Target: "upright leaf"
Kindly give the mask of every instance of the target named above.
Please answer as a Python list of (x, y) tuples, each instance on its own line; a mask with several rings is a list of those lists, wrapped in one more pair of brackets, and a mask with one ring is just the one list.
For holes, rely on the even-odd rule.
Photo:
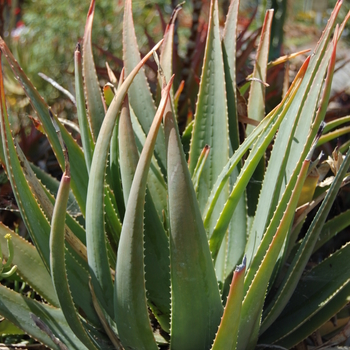
[[(236, 87), (236, 46), (239, 0), (231, 1), (226, 20), (222, 43), (223, 57), (227, 98), (228, 120), (230, 144), (230, 156), (237, 151), (240, 144), (239, 136), (238, 123)], [(247, 225), (246, 216), (247, 218), (245, 192), (242, 196), (232, 216), (228, 232), (222, 243), (215, 266), (217, 275), (219, 281), (223, 281), (227, 278), (226, 290), (223, 291), (224, 295), (227, 294), (229, 285), (231, 278), (229, 276), (234, 268), (242, 257), (244, 253), (246, 242)], [(241, 168), (241, 162), (239, 162), (236, 169), (232, 173), (230, 181), (230, 187), (234, 184)]]
[[(273, 16), (273, 10), (267, 10), (261, 33), (260, 41), (258, 49), (254, 66), (250, 88), (247, 110), (247, 114), (249, 118), (253, 119), (259, 122), (264, 118), (265, 114), (265, 98), (267, 66), (268, 61), (270, 38), (271, 27)], [(247, 125), (247, 133), (250, 133), (253, 128), (253, 125)]]
[(75, 84), (77, 107), (77, 113), (80, 131), (82, 143), (87, 169), (89, 172), (91, 164), (93, 149), (93, 142), (86, 111), (84, 93), (84, 88), (82, 72), (82, 60), (80, 48), (80, 45), (77, 46), (74, 57), (75, 69)]
[(235, 350), (236, 346), (239, 324), (243, 295), (244, 276), (246, 264), (246, 258), (244, 257), (242, 264), (237, 267), (234, 272), (227, 301), (221, 321), (220, 326), (213, 345), (212, 350), (218, 350), (222, 349)]
[(107, 312), (112, 316), (114, 311), (110, 306), (114, 296), (113, 286), (109, 263), (107, 255), (104, 214), (105, 173), (106, 166), (108, 155), (110, 142), (114, 128), (116, 119), (121, 107), (126, 93), (138, 71), (152, 54), (153, 50), (156, 50), (160, 46), (161, 42), (159, 42), (130, 73), (118, 90), (108, 110), (100, 131), (93, 157), (89, 181), (87, 199), (86, 229), (88, 260), (93, 287), (96, 295)]
[[(148, 134), (152, 121), (156, 111), (147, 80), (144, 69), (142, 68), (130, 88), (128, 94), (130, 103), (140, 124), (145, 134)], [(141, 60), (136, 37), (132, 15), (132, 0), (125, 0), (125, 5), (123, 27), (123, 57), (125, 70), (126, 76), (138, 65)], [(165, 158), (165, 153), (164, 132), (162, 126), (157, 137), (157, 142), (155, 148), (155, 154), (164, 175), (166, 173), (165, 168), (166, 161)]]
[(72, 296), (69, 288), (66, 270), (65, 253), (65, 227), (63, 223), (65, 222), (66, 210), (68, 200), (70, 184), (69, 165), (66, 161), (66, 170), (62, 177), (60, 186), (56, 200), (51, 224), (50, 241), (50, 267), (53, 284), (64, 315), (69, 325), (76, 336), (90, 349), (97, 349), (82, 323), (80, 317), (74, 304)]
[(171, 289), (171, 349), (206, 349), (211, 346), (223, 312), (220, 295), (206, 235), (196, 197), (173, 115), (169, 111), (165, 116), (165, 129), (167, 148), (168, 187), (169, 199), (170, 247)]
[[(225, 87), (223, 83), (225, 79), (224, 71), (222, 50), (220, 36), (218, 4), (217, 0), (211, 0), (210, 11), (209, 25), (204, 59), (200, 86), (191, 143), (189, 166), (190, 173), (193, 174), (196, 165), (204, 146), (209, 145), (211, 150), (202, 173), (198, 186), (197, 195), (200, 210), (203, 211), (209, 195), (217, 178), (229, 159), (229, 140), (228, 123)], [(211, 234), (211, 230), (216, 221), (228, 194), (228, 184), (221, 195), (216, 205), (212, 219), (207, 231), (209, 237)]]
[(93, 20), (95, 5), (95, 0), (92, 0), (90, 6), (88, 13), (87, 18), (83, 40), (83, 68), (86, 98), (89, 114), (92, 136), (96, 142), (105, 114), (105, 109), (103, 103), (103, 99), (97, 76), (93, 56), (91, 38)]
[[(333, 25), (341, 4), (338, 2), (324, 33), (314, 54), (310, 58), (310, 62), (302, 84), (295, 98), (294, 102), (289, 110), (276, 138), (262, 186), (260, 197), (253, 224), (251, 228), (248, 245), (250, 250), (247, 253), (248, 263), (249, 265), (250, 258), (256, 250), (268, 224), (272, 216), (276, 206), (296, 165), (300, 158), (305, 157), (308, 150), (322, 120), (317, 120), (317, 123), (312, 124), (324, 77), (332, 51), (332, 47), (327, 50), (327, 45)], [(307, 138), (312, 125), (311, 137)], [(310, 143), (305, 147), (307, 140)], [(304, 121), (302, 123), (298, 122), (300, 120)]]
[(19, 81), (39, 118), (41, 124), (61, 168), (64, 170), (64, 160), (62, 150), (54, 127), (51, 119), (54, 118), (60, 129), (64, 141), (71, 156), (71, 160), (72, 190), (81, 209), (81, 212), (85, 215), (86, 192), (87, 190), (88, 175), (85, 164), (84, 155), (80, 147), (71, 135), (59, 121), (56, 116), (50, 115), (48, 106), (23, 71), (15, 59), (4, 41), (0, 37), (0, 48), (7, 60), (14, 74)]
[(158, 132), (169, 95), (170, 88), (172, 83), (172, 78), (164, 90), (163, 96), (153, 122), (138, 163), (127, 204), (118, 252), (116, 269), (115, 286), (115, 318), (120, 338), (124, 347), (128, 348), (143, 349), (157, 349), (149, 319), (146, 298), (144, 267), (143, 224), (143, 217), (147, 177), (156, 141), (156, 137)]
[[(170, 310), (170, 274), (169, 267), (170, 263), (169, 256), (169, 245), (168, 238), (154, 204), (154, 201), (148, 187), (145, 196), (144, 221), (144, 248), (146, 253), (144, 258), (145, 268), (147, 297), (151, 308), (155, 316), (164, 330), (169, 332)], [(120, 118), (119, 126), (120, 164), (123, 186), (123, 190), (125, 194), (125, 203), (128, 203), (129, 194), (139, 158), (135, 139), (130, 117), (128, 100), (125, 98)], [(150, 178), (148, 174), (148, 185)]]
[(238, 148), (239, 144), (238, 118), (237, 111), (236, 81), (236, 42), (238, 18), (239, 0), (233, 0), (230, 5), (225, 25), (222, 45), (223, 49), (223, 58), (225, 73), (225, 77), (227, 98), (227, 102), (229, 126), (229, 134), (233, 152)]

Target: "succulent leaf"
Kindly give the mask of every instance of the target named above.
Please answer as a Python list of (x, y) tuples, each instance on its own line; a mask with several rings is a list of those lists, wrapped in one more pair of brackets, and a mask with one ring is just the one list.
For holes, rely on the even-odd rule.
[(78, 119), (84, 155), (88, 172), (90, 171), (91, 164), (94, 145), (90, 129), (86, 111), (84, 93), (84, 88), (82, 66), (82, 59), (81, 55), (80, 44), (78, 44), (74, 55), (75, 71), (75, 85), (76, 91), (77, 113)]
[[(229, 158), (229, 151), (228, 122), (226, 96), (225, 87), (223, 83), (225, 79), (222, 51), (219, 26), (218, 1), (212, 0), (210, 6), (209, 25), (201, 79), (195, 116), (189, 158), (189, 170), (192, 175), (203, 149), (207, 144), (211, 150), (202, 172), (198, 187), (197, 194), (200, 210), (203, 211), (209, 195), (216, 180)], [(228, 184), (226, 184), (215, 205), (213, 215), (206, 226), (208, 237), (210, 237), (211, 231), (224, 204), (227, 198), (228, 192)]]
[[(170, 111), (165, 116), (164, 126), (167, 146), (167, 157), (169, 205), (170, 243), (171, 293), (171, 349), (196, 349), (209, 348), (212, 343), (223, 312), (219, 291), (206, 235), (196, 197), (175, 122), (174, 117)], [(190, 307), (191, 312), (187, 312)]]
[[(145, 73), (144, 69), (142, 67), (139, 73), (136, 77), (128, 92), (129, 101), (134, 112), (145, 134), (148, 134), (152, 121), (156, 111)], [(125, 0), (125, 5), (123, 27), (123, 56), (126, 75), (129, 75), (132, 70), (138, 65), (141, 60), (136, 37), (132, 15), (132, 0)], [(164, 132), (161, 127), (157, 141), (155, 152), (156, 157), (163, 174), (165, 174), (165, 164), (166, 162), (165, 153)]]
[(91, 38), (93, 20), (95, 5), (95, 0), (92, 0), (90, 6), (88, 13), (87, 18), (83, 40), (83, 69), (85, 88), (86, 99), (89, 113), (89, 119), (91, 127), (91, 132), (93, 137), (96, 142), (105, 114), (105, 108), (101, 91), (97, 77), (96, 70), (93, 58)]
[[(169, 95), (169, 93), (172, 83), (172, 78), (166, 88), (164, 89), (162, 98), (138, 162), (129, 197), (127, 204), (119, 246), (117, 260), (115, 282), (115, 318), (120, 338), (124, 347), (129, 347), (139, 349), (158, 349), (152, 332), (148, 314), (146, 299), (144, 268), (143, 227), (143, 217), (145, 196), (147, 177), (156, 140), (157, 135)], [(138, 337), (133, 336), (137, 330)]]

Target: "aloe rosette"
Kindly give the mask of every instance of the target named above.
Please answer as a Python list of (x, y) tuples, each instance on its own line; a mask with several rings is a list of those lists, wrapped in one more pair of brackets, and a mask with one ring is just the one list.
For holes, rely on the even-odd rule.
[[(123, 39), (124, 67), (118, 82), (110, 69), (109, 98), (101, 93), (93, 57), (91, 35), (95, 4), (92, 0), (88, 14), (81, 50), (78, 44), (75, 53), (75, 81), (77, 112), (82, 148), (53, 113), (17, 63), (4, 41), (0, 39), (1, 52), (27, 95), (37, 116), (37, 122), (48, 139), (63, 173), (60, 183), (29, 163), (12, 135), (1, 73), (1, 162), (7, 173), (22, 217), (33, 243), (29, 243), (1, 224), (0, 241), (7, 268), (14, 264), (18, 273), (46, 302), (39, 302), (0, 285), (0, 314), (51, 349), (91, 349), (254, 349), (257, 344), (273, 344), (289, 348), (300, 342), (346, 305), (350, 286), (350, 264), (346, 256), (349, 245), (345, 245), (310, 271), (304, 271), (311, 254), (331, 237), (323, 232), (324, 227), (334, 227), (334, 234), (350, 224), (347, 212), (325, 222), (340, 188), (348, 183), (350, 154), (342, 147), (334, 176), (327, 187), (317, 187), (317, 181), (308, 182), (318, 145), (333, 138), (332, 129), (346, 122), (346, 118), (324, 131), (324, 119), (329, 98), (338, 41), (349, 16), (339, 26), (335, 22), (342, 3), (338, 1), (315, 50), (305, 61), (279, 104), (265, 116), (265, 94), (271, 25), (273, 11), (267, 11), (259, 43), (253, 72), (243, 87), (236, 86), (236, 36), (239, 1), (231, 1), (223, 32), (220, 27), (218, 1), (211, 0), (202, 69), (194, 119), (181, 136), (178, 129), (173, 70), (174, 26), (177, 9), (165, 31), (164, 38), (141, 59), (134, 29), (131, 0), (125, 0)], [(149, 87), (144, 64), (153, 55), (159, 67), (159, 96), (157, 105)], [(316, 203), (321, 203), (302, 239), (298, 241), (301, 226)], [(240, 115), (237, 98), (248, 90), (247, 116)], [(239, 136), (239, 125), (249, 122), (243, 142)], [(4, 248), (9, 232), (12, 236), (10, 253)], [(272, 150), (267, 157), (266, 151), (273, 142)]]

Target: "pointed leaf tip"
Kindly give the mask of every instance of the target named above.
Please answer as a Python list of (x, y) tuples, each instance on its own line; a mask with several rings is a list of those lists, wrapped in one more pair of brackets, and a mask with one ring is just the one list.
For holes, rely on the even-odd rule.
[(88, 12), (87, 17), (90, 17), (93, 13), (95, 5), (95, 0), (92, 0), (90, 4), (90, 6)]
[(246, 263), (247, 259), (245, 254), (242, 261), (242, 264), (241, 264), (236, 267), (235, 272), (240, 273), (238, 272), (242, 272), (246, 267)]

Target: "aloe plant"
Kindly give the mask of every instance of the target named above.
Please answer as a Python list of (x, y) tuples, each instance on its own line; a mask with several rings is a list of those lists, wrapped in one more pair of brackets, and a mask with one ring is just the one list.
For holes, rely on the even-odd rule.
[[(313, 178), (321, 159), (314, 160), (324, 127), (323, 121), (327, 107), (335, 62), (337, 44), (349, 15), (340, 26), (335, 24), (341, 1), (336, 6), (314, 52), (306, 60), (280, 103), (265, 116), (265, 85), (272, 13), (268, 10), (262, 31), (254, 71), (247, 84), (239, 89), (236, 84), (236, 32), (239, 1), (232, 0), (222, 36), (220, 30), (218, 1), (211, 1), (205, 52), (194, 120), (180, 136), (177, 124), (172, 60), (174, 20), (167, 27), (163, 40), (141, 59), (134, 29), (131, 0), (125, 0), (123, 38), (124, 68), (118, 82), (113, 72), (109, 70), (110, 84), (102, 94), (94, 65), (91, 38), (95, 1), (91, 1), (81, 50), (78, 44), (75, 53), (75, 81), (77, 112), (82, 148), (42, 99), (1, 38), (0, 48), (36, 112), (38, 125), (49, 141), (63, 172), (60, 183), (28, 162), (12, 134), (7, 112), (2, 73), (0, 77), (1, 109), (1, 160), (12, 186), (20, 212), (34, 245), (22, 239), (4, 225), (0, 225), (0, 241), (6, 260), (10, 255), (19, 275), (47, 302), (39, 302), (0, 285), (0, 314), (48, 347), (56, 349), (158, 349), (254, 349), (257, 344), (274, 344), (289, 348), (301, 341), (345, 306), (350, 287), (349, 243), (308, 272), (304, 269), (313, 251), (330, 238), (329, 231), (323, 231), (328, 214), (340, 188), (348, 183), (349, 150), (344, 157), (338, 150), (333, 155), (338, 160), (327, 160), (336, 174), (321, 188)], [(159, 67), (160, 96), (157, 105), (149, 89), (143, 64), (153, 55)], [(346, 212), (326, 223), (335, 233), (350, 222)], [(321, 203), (302, 239), (297, 239), (306, 217), (317, 203)], [(237, 99), (249, 88), (247, 115), (240, 114)], [(246, 137), (240, 142), (238, 124), (248, 122)], [(13, 253), (3, 248), (8, 233), (12, 236)], [(257, 178), (262, 180), (258, 187), (250, 186)], [(273, 141), (272, 153), (265, 152)]]

